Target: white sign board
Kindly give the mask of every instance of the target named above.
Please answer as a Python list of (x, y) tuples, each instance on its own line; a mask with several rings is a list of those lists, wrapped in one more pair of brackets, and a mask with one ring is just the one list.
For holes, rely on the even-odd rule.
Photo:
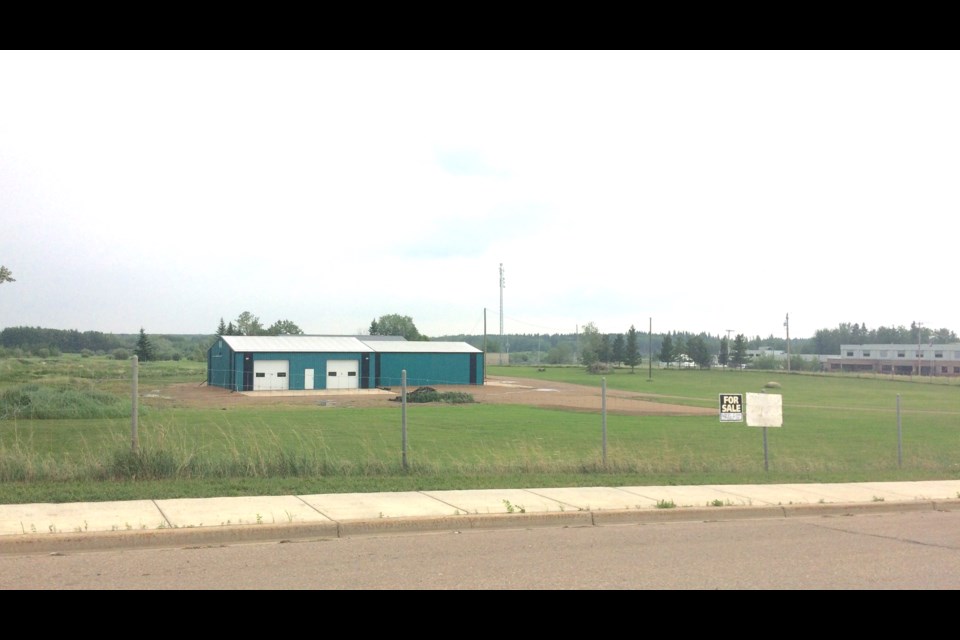
[(746, 426), (763, 427), (782, 427), (782, 398), (780, 394), (746, 393)]

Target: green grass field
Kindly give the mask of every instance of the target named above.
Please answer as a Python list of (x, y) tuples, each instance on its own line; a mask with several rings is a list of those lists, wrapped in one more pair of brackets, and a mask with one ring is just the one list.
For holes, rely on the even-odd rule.
[[(649, 369), (620, 370), (604, 377), (608, 392), (623, 390), (644, 394), (649, 400), (717, 409), (717, 415), (681, 417), (607, 415), (605, 450), (602, 413), (481, 404), (408, 404), (405, 452), (400, 407), (368, 409), (311, 405), (230, 409), (179, 409), (141, 403), (138, 423), (139, 453), (132, 453), (130, 362), (67, 355), (49, 359), (0, 359), (0, 503), (44, 502), (443, 489), (915, 480), (960, 478), (960, 379), (864, 377), (760, 371)], [(718, 394), (758, 392), (772, 380), (783, 400), (783, 428), (768, 428), (765, 456), (763, 429), (719, 421)], [(206, 376), (203, 362), (140, 362), (138, 386), (141, 392), (172, 382), (202, 382)], [(601, 386), (601, 378), (579, 368), (489, 367), (488, 374)]]

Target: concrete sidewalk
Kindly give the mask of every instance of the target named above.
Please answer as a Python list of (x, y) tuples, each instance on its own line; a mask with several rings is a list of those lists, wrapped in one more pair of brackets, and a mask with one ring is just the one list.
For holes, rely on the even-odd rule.
[(960, 480), (826, 484), (659, 486), (520, 489), (237, 497), (47, 504), (0, 505), (0, 553), (44, 553), (99, 549), (222, 544), (394, 533), (544, 526), (585, 526), (689, 520), (786, 517), (929, 509), (960, 510)]

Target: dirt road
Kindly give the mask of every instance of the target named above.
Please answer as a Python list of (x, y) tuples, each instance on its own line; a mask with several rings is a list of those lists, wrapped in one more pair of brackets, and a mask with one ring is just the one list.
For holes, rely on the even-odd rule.
[[(147, 402), (169, 407), (220, 408), (272, 405), (315, 405), (351, 407), (380, 407), (395, 406), (401, 391), (399, 387), (386, 390), (261, 392), (235, 392), (201, 383), (180, 383), (153, 390), (141, 389), (141, 394)], [(595, 387), (507, 376), (489, 376), (484, 385), (443, 385), (434, 387), (439, 391), (453, 391), (469, 393), (477, 403), (493, 404), (515, 404), (581, 411), (600, 411), (602, 406), (602, 392), (600, 386)], [(630, 415), (713, 415), (717, 409), (690, 407), (670, 403), (668, 399), (649, 395), (608, 389), (606, 395), (607, 414)], [(408, 393), (415, 389), (408, 387)]]

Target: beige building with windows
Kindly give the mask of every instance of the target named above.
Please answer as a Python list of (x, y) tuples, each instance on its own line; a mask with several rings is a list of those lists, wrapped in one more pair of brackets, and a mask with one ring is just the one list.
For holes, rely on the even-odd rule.
[(832, 372), (872, 372), (881, 374), (935, 376), (960, 376), (960, 343), (956, 344), (873, 344), (841, 345), (840, 357), (832, 356), (827, 359), (828, 370)]

